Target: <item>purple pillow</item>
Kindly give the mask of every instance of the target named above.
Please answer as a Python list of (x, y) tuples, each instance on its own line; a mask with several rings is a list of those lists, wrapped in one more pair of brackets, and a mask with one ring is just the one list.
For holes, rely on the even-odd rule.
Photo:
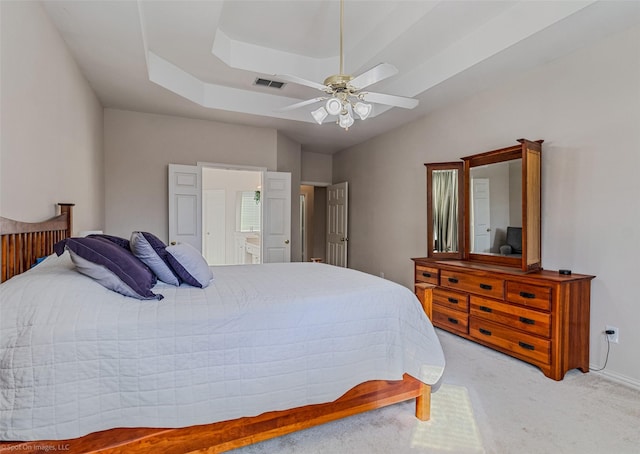
[(89, 238), (102, 238), (107, 240), (115, 244), (128, 250), (130, 249), (130, 243), (127, 239), (116, 236), (104, 234), (91, 234), (86, 236)]
[(161, 281), (176, 286), (180, 286), (180, 280), (169, 264), (165, 244), (153, 234), (146, 232), (134, 231), (131, 236), (130, 247), (133, 254), (136, 257), (149, 267)]
[(68, 238), (55, 245), (57, 254), (60, 249), (60, 243), (68, 250), (78, 271), (92, 278), (105, 287), (121, 294), (139, 299), (155, 299), (160, 300), (164, 296), (154, 294), (150, 289), (156, 284), (157, 279), (150, 269), (139, 260), (128, 250), (104, 238), (97, 238), (86, 237), (82, 238)]

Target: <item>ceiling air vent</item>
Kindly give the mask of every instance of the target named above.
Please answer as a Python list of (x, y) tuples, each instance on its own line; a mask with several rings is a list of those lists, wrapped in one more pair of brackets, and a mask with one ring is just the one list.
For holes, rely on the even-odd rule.
[(277, 89), (281, 89), (285, 84), (286, 83), (266, 79), (262, 78), (257, 78), (254, 83), (254, 85), (269, 87)]

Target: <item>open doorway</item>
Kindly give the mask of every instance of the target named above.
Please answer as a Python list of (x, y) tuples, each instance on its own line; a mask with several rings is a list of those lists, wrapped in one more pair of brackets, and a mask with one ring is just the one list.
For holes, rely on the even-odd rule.
[[(168, 164), (168, 175), (169, 241), (173, 244), (180, 242), (188, 243), (213, 261), (229, 264), (256, 263), (279, 263), (291, 261), (291, 173), (270, 171), (258, 168), (241, 168), (203, 163), (196, 165)], [(247, 186), (236, 187), (243, 172), (252, 172), (256, 177)], [(206, 196), (213, 207), (208, 208), (207, 217), (203, 215), (204, 207), (202, 202), (205, 189), (216, 191)], [(221, 173), (214, 179), (206, 168), (222, 170), (224, 172), (241, 171), (236, 175)], [(205, 248), (205, 236), (212, 237), (212, 232), (217, 232), (215, 246), (208, 240)], [(260, 212), (259, 220), (252, 222), (245, 215), (250, 206), (254, 220)], [(218, 222), (216, 230), (204, 230), (214, 223)], [(213, 258), (216, 253), (208, 253), (205, 249), (218, 250), (217, 258)], [(225, 175), (231, 176), (232, 180), (223, 185)], [(219, 209), (224, 203), (224, 211)], [(206, 180), (206, 189), (202, 184)]]
[(301, 216), (300, 223), (301, 253), (300, 260), (304, 262), (312, 259), (319, 259), (325, 262), (326, 240), (326, 206), (327, 188), (324, 186), (300, 185), (300, 192)]
[(259, 171), (230, 169), (210, 167), (202, 167), (203, 245), (203, 254), (209, 265), (251, 264), (262, 263), (261, 251), (262, 235), (261, 223), (262, 213), (261, 193), (263, 172)]

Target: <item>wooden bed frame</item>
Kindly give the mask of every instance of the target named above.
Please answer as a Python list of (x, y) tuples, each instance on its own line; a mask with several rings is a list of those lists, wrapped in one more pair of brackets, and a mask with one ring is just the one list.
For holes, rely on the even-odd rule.
[[(375, 380), (358, 385), (333, 402), (299, 407), (288, 410), (269, 412), (253, 417), (247, 417), (210, 424), (173, 429), (149, 428), (119, 428), (93, 433), (80, 438), (66, 440), (17, 442), (0, 442), (0, 453), (43, 451), (63, 451), (67, 453), (137, 453), (160, 452), (168, 454), (194, 453), (198, 452), (219, 453), (315, 426), (338, 419), (416, 398), (416, 418), (427, 421), (430, 417), (431, 387), (406, 374), (401, 381)], [(0, 241), (2, 248), (2, 262), (0, 283), (29, 269), (39, 257), (50, 255), (56, 242), (72, 235), (73, 204), (60, 204), (61, 215), (40, 223), (25, 223), (0, 217)], [(431, 300), (430, 287), (419, 288), (418, 295), (426, 310)]]
[(36, 263), (36, 259), (52, 254), (54, 243), (71, 236), (73, 221), (73, 204), (67, 203), (59, 203), (60, 215), (39, 223), (27, 223), (0, 217), (0, 239), (2, 251), (1, 261), (0, 282), (3, 282), (16, 275), (25, 272)]

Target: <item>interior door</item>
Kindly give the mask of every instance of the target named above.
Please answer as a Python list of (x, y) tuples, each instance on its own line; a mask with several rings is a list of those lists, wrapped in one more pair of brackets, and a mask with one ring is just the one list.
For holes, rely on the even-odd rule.
[(168, 174), (169, 198), (168, 202), (169, 208), (169, 244), (180, 242), (188, 243), (195, 247), (198, 251), (202, 251), (202, 200), (201, 171), (198, 166), (193, 166), (173, 164), (169, 164)]
[(486, 253), (490, 252), (490, 239), (491, 235), (490, 212), (490, 180), (487, 178), (476, 178), (472, 180), (472, 225), (473, 229), (472, 240), (472, 252), (477, 253)]
[(348, 239), (348, 227), (347, 223), (348, 217), (348, 182), (338, 183), (327, 188), (327, 248), (326, 252), (327, 258), (327, 263), (338, 266), (347, 267)]
[(209, 189), (203, 191), (203, 205), (204, 248), (203, 254), (209, 265), (222, 265), (226, 264), (226, 190), (222, 189)]
[(291, 174), (287, 172), (265, 172), (263, 184), (262, 204), (263, 208), (262, 239), (262, 263), (291, 262)]

